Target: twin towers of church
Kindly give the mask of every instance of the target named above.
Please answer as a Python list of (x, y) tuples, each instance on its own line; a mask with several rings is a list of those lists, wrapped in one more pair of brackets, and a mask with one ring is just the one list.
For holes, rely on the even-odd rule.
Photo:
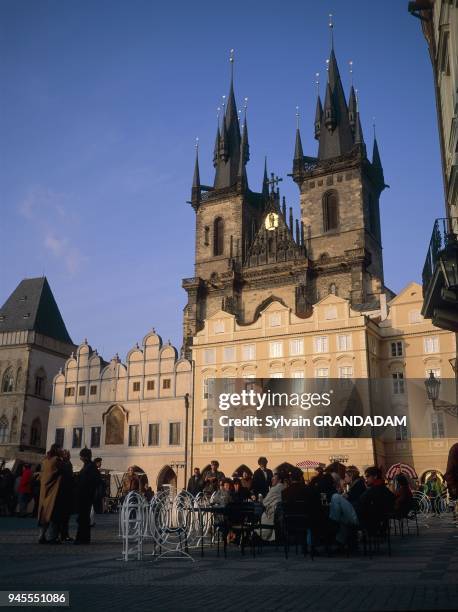
[(300, 191), (300, 219), (294, 221), (292, 208), (287, 209), (285, 199), (280, 200), (278, 184), (274, 177), (269, 181), (266, 167), (261, 191), (256, 193), (249, 188), (246, 170), (250, 155), (246, 115), (241, 126), (238, 115), (232, 77), (226, 104), (217, 128), (213, 159), (215, 174), (213, 186), (201, 184), (197, 153), (190, 202), (196, 214), (195, 268), (194, 277), (182, 280), (189, 299), (184, 312), (184, 346), (188, 356), (194, 334), (202, 328), (205, 319), (221, 310), (234, 314), (240, 325), (252, 323), (269, 302), (276, 299), (288, 306), (300, 317), (309, 316), (312, 305), (332, 292), (350, 301), (353, 308), (367, 313), (380, 309), (380, 295), (386, 291), (384, 286), (379, 205), (379, 197), (385, 185), (377, 143), (374, 138), (372, 161), (368, 160), (359, 114), (357, 98), (352, 85), (347, 103), (333, 48), (328, 63), (328, 76), (323, 104), (318, 94), (314, 128), (314, 134), (319, 143), (317, 157), (304, 156), (299, 126), (296, 131), (292, 176)]

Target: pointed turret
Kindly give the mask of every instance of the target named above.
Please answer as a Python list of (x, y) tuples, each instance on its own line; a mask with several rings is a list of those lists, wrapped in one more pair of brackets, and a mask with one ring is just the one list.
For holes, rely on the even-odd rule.
[(267, 167), (267, 157), (265, 157), (264, 170), (263, 180), (262, 185), (262, 194), (266, 201), (269, 195), (269, 185)]
[(323, 114), (323, 110), (320, 95), (318, 94), (316, 107), (315, 122), (315, 139), (319, 140), (320, 136), (321, 126)]
[(301, 162), (303, 161), (303, 157), (304, 157), (302, 144), (301, 139), (300, 130), (298, 126), (296, 129), (295, 150), (294, 157), (294, 161)]
[(238, 174), (238, 182), (241, 188), (245, 189), (247, 185), (246, 164), (249, 159), (249, 154), (248, 133), (246, 115), (245, 116), (244, 125), (243, 125), (241, 141), (240, 148), (239, 165)]
[(201, 192), (200, 173), (199, 168), (198, 147), (198, 143), (196, 143), (196, 153), (194, 171), (193, 179), (191, 197), (191, 201), (192, 205), (196, 210), (200, 202), (201, 196)]
[(323, 121), (325, 129), (320, 129), (318, 159), (327, 159), (340, 156), (350, 151), (353, 145), (353, 139), (345, 96), (335, 55), (333, 48), (331, 51), (328, 66), (328, 81), (326, 89), (326, 94), (323, 112)]
[(356, 93), (352, 84), (350, 91), (348, 109), (348, 114), (349, 122), (353, 132), (354, 132), (356, 125), (357, 102), (356, 97)]
[[(231, 77), (229, 93), (225, 110), (223, 114), (222, 123), (219, 139), (219, 154), (216, 164), (216, 170), (214, 184), (215, 189), (222, 189), (231, 187), (237, 184), (240, 168), (241, 146), (241, 139), (240, 128), (234, 91), (233, 76), (233, 56), (231, 51)], [(244, 156), (247, 157), (248, 151), (248, 141), (246, 132), (246, 143)]]
[(374, 133), (374, 139), (372, 159), (372, 165), (375, 176), (377, 181), (382, 189), (386, 187), (385, 182), (383, 169), (380, 156), (377, 140)]

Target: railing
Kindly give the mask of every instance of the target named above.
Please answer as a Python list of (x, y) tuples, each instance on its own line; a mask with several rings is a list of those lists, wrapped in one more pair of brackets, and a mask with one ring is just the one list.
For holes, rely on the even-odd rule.
[(431, 280), (437, 263), (441, 253), (452, 241), (457, 239), (458, 231), (458, 218), (439, 218), (435, 220), (425, 262), (422, 273), (423, 291), (425, 293)]

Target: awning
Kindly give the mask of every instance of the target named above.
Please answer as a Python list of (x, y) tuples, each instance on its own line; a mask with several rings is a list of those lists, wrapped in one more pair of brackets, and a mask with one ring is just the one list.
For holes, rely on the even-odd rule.
[(324, 467), (325, 465), (326, 464), (313, 460), (304, 460), (297, 463), (296, 462), (296, 467), (298, 467), (302, 469), (315, 469), (319, 467)]
[(386, 478), (389, 480), (393, 480), (397, 474), (402, 473), (406, 474), (408, 476), (412, 479), (418, 479), (418, 475), (413, 467), (407, 464), (403, 463), (396, 463), (389, 468), (386, 473)]

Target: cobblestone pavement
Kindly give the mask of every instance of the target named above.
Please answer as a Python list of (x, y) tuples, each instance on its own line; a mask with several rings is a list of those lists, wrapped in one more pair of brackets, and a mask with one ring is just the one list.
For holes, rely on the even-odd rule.
[[(161, 611), (213, 609), (224, 612), (233, 610), (332, 611), (456, 610), (458, 606), (458, 529), (454, 528), (449, 517), (431, 518), (427, 526), (422, 526), (420, 535), (392, 536), (392, 557), (384, 550), (371, 558), (359, 554), (349, 558), (320, 556), (312, 560), (292, 551), (287, 561), (282, 550), (265, 549), (253, 559), (248, 552), (243, 558), (236, 547), (228, 549), (228, 558), (217, 557), (215, 550), (207, 550), (203, 559), (195, 554), (195, 562), (184, 559), (168, 559), (125, 562), (121, 560), (121, 542), (118, 536), (117, 517), (113, 515), (97, 516), (97, 524), (93, 531), (93, 543), (88, 547), (77, 547), (70, 545), (38, 546), (35, 520), (0, 517), (0, 589), (49, 590), (70, 590), (71, 610), (137, 610), (151, 608)], [(150, 552), (150, 545), (146, 544), (145, 553)]]

